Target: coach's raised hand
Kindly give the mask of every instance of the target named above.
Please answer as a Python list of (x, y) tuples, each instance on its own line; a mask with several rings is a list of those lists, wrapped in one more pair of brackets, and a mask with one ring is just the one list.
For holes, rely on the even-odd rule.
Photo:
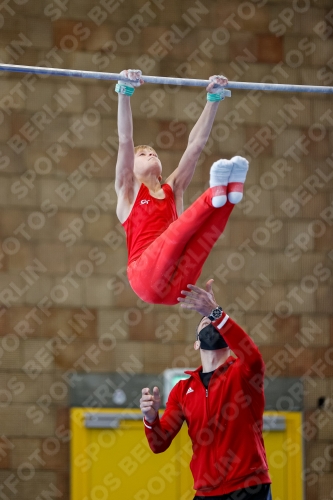
[(159, 389), (155, 386), (153, 389), (153, 394), (150, 393), (150, 389), (146, 388), (142, 389), (142, 396), (140, 400), (140, 408), (145, 418), (149, 422), (153, 422), (157, 416), (161, 403), (161, 399)]

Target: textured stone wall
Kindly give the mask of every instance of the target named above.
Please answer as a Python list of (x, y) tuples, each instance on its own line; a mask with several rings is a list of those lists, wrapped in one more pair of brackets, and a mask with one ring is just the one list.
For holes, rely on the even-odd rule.
[[(34, 500), (53, 483), (64, 499), (69, 499), (69, 374), (124, 371), (157, 374), (169, 367), (198, 366), (198, 356), (189, 350), (198, 316), (172, 307), (147, 305), (138, 300), (127, 284), (125, 269), (127, 257), (124, 234), (115, 214), (114, 172), (117, 150), (116, 118), (117, 100), (113, 82), (10, 74), (0, 74), (0, 307), (0, 437), (0, 498)], [(333, 421), (332, 285), (333, 197), (333, 95), (236, 91), (221, 104), (210, 137), (185, 198), (188, 205), (207, 186), (210, 164), (218, 158), (242, 154), (251, 161), (244, 200), (234, 211), (226, 231), (212, 251), (198, 283), (214, 277), (217, 301), (246, 329), (259, 346), (266, 362), (268, 380), (280, 376), (301, 378), (305, 388), (305, 480), (307, 500), (325, 500), (333, 496), (332, 443)], [(4, 63), (116, 72), (126, 68), (141, 68), (144, 74), (201, 78), (223, 73), (231, 80), (322, 85), (333, 85), (333, 14), (331, 0), (286, 1), (262, 0), (227, 2), (191, 0), (138, 0), (76, 1), (8, 0), (0, 6), (0, 58)], [(176, 167), (205, 99), (205, 90), (146, 85), (132, 96), (135, 144), (152, 143), (162, 159), (165, 177)], [(319, 397), (327, 397), (319, 409)]]

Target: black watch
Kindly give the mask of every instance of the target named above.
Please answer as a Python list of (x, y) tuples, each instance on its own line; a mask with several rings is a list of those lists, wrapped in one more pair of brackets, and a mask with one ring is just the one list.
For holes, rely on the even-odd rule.
[(208, 317), (211, 321), (214, 321), (218, 319), (222, 316), (223, 312), (223, 310), (221, 306), (218, 306), (214, 309), (213, 309)]

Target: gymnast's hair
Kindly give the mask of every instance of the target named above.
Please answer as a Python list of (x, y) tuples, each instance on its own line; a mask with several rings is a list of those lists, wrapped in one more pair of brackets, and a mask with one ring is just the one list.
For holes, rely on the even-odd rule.
[(151, 151), (155, 153), (157, 155), (156, 151), (150, 146), (146, 145), (139, 145), (134, 148), (134, 154), (135, 154), (139, 151)]

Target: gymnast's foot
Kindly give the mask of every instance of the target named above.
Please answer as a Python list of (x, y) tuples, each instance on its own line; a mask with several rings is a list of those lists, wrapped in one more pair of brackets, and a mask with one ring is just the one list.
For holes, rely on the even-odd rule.
[(214, 162), (210, 170), (210, 186), (212, 189), (212, 205), (216, 208), (222, 207), (226, 203), (227, 199), (227, 188), (233, 165), (232, 160), (221, 159), (215, 162)]
[(243, 196), (243, 192), (244, 184), (249, 166), (248, 161), (244, 158), (240, 156), (234, 156), (230, 161), (232, 164), (232, 169), (228, 181), (227, 192), (227, 196), (230, 203), (235, 204), (239, 203)]

